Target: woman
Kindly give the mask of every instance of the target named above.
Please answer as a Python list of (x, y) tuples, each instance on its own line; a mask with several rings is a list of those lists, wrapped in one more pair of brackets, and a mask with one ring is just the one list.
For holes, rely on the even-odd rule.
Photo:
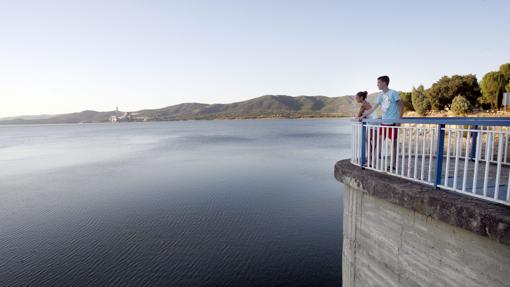
[(356, 94), (356, 101), (361, 104), (360, 109), (357, 115), (358, 120), (359, 119), (363, 118), (363, 116), (364, 112), (369, 110), (373, 107), (372, 106), (366, 99), (368, 94), (366, 91), (361, 91)]
[[(356, 101), (361, 104), (360, 109), (357, 115), (358, 120), (360, 120), (365, 117), (362, 115), (367, 111), (368, 111), (372, 109), (372, 105), (366, 100), (368, 93), (365, 91), (361, 91), (356, 94)], [(367, 139), (368, 144), (367, 146), (368, 150), (372, 150), (372, 143), (375, 142), (374, 139), (374, 134), (370, 129), (370, 133)], [(368, 165), (369, 166), (370, 166), (371, 160), (371, 155), (369, 152)], [(368, 118), (373, 118), (373, 114), (369, 114)]]

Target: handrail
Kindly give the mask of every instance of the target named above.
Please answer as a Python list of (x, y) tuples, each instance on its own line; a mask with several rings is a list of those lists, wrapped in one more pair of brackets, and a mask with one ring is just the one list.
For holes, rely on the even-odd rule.
[[(371, 169), (431, 185), (439, 189), (446, 189), (497, 202), (510, 205), (510, 117), (491, 118), (479, 117), (437, 118), (427, 118), (407, 117), (399, 119), (365, 119), (352, 121), (353, 132), (352, 137), (352, 158), (351, 162), (364, 168)], [(378, 124), (392, 122), (398, 125), (382, 127)]]
[[(369, 119), (365, 118), (360, 120), (359, 122), (368, 123), (390, 123), (388, 122), (399, 124), (405, 123), (414, 124), (433, 124), (456, 125), (465, 125), (492, 126), (510, 126), (510, 117), (497, 117), (493, 118), (477, 117), (429, 117), (425, 118), (415, 117), (404, 117), (399, 119)], [(351, 120), (354, 121), (359, 121), (357, 120)]]

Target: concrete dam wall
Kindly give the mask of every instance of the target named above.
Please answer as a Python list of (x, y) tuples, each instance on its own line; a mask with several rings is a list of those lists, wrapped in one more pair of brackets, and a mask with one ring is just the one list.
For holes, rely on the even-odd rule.
[(343, 286), (510, 286), (510, 207), (440, 190), (424, 185), (368, 170), (363, 170), (353, 165), (348, 160), (338, 162), (335, 167), (335, 177), (345, 184), (344, 205), (342, 273)]

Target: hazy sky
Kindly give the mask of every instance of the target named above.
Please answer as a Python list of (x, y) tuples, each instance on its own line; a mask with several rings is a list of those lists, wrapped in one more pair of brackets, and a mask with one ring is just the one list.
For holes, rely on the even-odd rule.
[(152, 0), (128, 1), (86, 0), (82, 1), (0, 0), (0, 117), (13, 115), (74, 112), (87, 109), (112, 110), (118, 105), (121, 110), (135, 110), (145, 108), (157, 108), (184, 102), (225, 103), (243, 100), (267, 94), (342, 96), (362, 90), (376, 91), (376, 77), (387, 73), (392, 79), (390, 87), (399, 90), (408, 90), (419, 84), (429, 85), (443, 75), (474, 73), (479, 77), (510, 59), (509, 20), (510, 0), (363, 1), (277, 0), (227, 1), (205, 0), (160, 1)]

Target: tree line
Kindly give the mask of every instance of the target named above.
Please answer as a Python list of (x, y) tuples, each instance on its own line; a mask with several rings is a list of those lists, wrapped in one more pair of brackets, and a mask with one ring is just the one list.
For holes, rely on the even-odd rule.
[(502, 108), (503, 92), (510, 92), (510, 63), (505, 63), (499, 67), (499, 70), (486, 73), (479, 84), (476, 76), (472, 74), (464, 75), (443, 76), (429, 88), (425, 89), (423, 85), (413, 88), (411, 92), (400, 92), (401, 99), (407, 111), (415, 111), (421, 115), (425, 115), (431, 111), (451, 110), (457, 115), (464, 115), (475, 109), (496, 110)]

